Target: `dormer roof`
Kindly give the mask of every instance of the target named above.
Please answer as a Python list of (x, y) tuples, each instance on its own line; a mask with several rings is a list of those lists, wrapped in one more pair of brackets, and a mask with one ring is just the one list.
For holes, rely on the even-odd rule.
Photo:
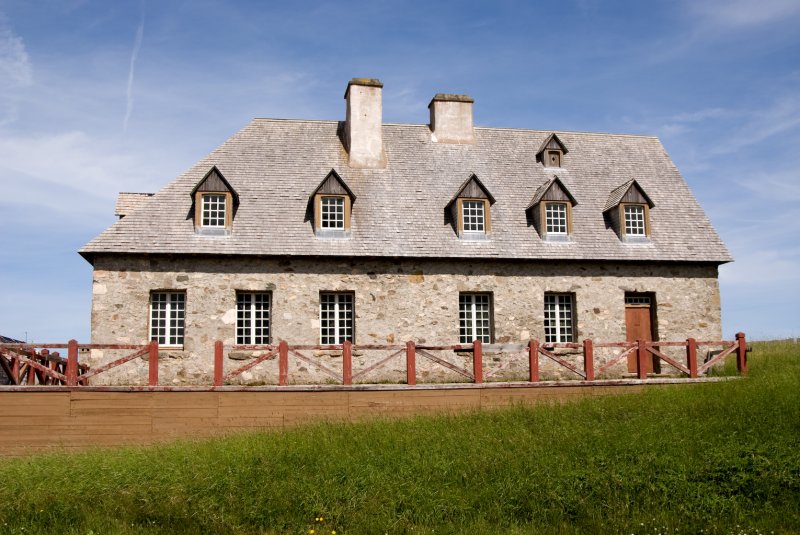
[(487, 199), (489, 201), (490, 205), (496, 203), (495, 199), (489, 191), (474, 173), (459, 187), (459, 188), (454, 197), (448, 202), (447, 206), (449, 206), (459, 198)]
[(559, 178), (556, 176), (550, 180), (542, 184), (537, 190), (527, 208), (530, 209), (542, 201), (569, 201), (573, 207), (578, 204), (576, 200)]
[(206, 191), (211, 192), (230, 192), (234, 203), (234, 207), (238, 206), (239, 202), (239, 196), (217, 167), (214, 165), (194, 187), (189, 194), (193, 200), (195, 195), (198, 191), (202, 192)]
[(350, 197), (352, 203), (356, 200), (356, 196), (347, 184), (333, 168), (322, 181), (309, 196), (313, 198), (316, 194), (341, 195), (346, 195)]
[(651, 208), (655, 206), (650, 198), (635, 179), (631, 179), (613, 190), (610, 194), (602, 212), (605, 212), (617, 206), (623, 202), (646, 204)]
[(545, 150), (560, 150), (563, 154), (567, 154), (568, 150), (566, 146), (559, 138), (555, 133), (552, 133), (544, 140), (536, 154), (537, 161), (542, 161), (542, 155)]

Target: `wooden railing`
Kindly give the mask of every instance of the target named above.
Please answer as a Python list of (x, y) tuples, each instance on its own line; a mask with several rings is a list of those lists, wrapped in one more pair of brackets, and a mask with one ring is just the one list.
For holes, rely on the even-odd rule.
[[(222, 341), (215, 342), (213, 386), (222, 386), (268, 360), (278, 359), (278, 386), (289, 385), (289, 357), (312, 366), (337, 384), (350, 385), (395, 359), (405, 357), (406, 385), (417, 385), (417, 360), (421, 358), (455, 373), (476, 384), (480, 384), (503, 371), (512, 360), (508, 359), (487, 372), (483, 359), (485, 352), (509, 354), (523, 353), (527, 356), (530, 382), (540, 382), (540, 359), (545, 358), (584, 381), (593, 381), (635, 353), (636, 357), (636, 378), (647, 379), (649, 359), (659, 359), (691, 378), (696, 378), (728, 355), (735, 354), (739, 373), (747, 374), (747, 349), (745, 335), (738, 332), (734, 341), (700, 341), (690, 338), (681, 342), (652, 341), (620, 342), (597, 342), (587, 339), (580, 343), (542, 343), (532, 339), (526, 344), (485, 344), (478, 340), (471, 344), (441, 345), (424, 345), (409, 341), (404, 344), (372, 344), (354, 345), (349, 340), (340, 345), (290, 345), (286, 340), (274, 345), (228, 345), (228, 351), (265, 352), (247, 363), (226, 373), (224, 368), (226, 347)], [(0, 366), (15, 385), (46, 385), (87, 386), (90, 379), (137, 358), (148, 355), (148, 386), (159, 386), (159, 347), (156, 341), (145, 344), (80, 344), (73, 340), (65, 344), (0, 343)], [(132, 353), (95, 368), (78, 362), (79, 349), (93, 350), (132, 350)], [(359, 370), (353, 371), (353, 350), (364, 351), (387, 351), (387, 355)], [(308, 351), (326, 351), (341, 352), (341, 369), (334, 369)], [(443, 351), (471, 354), (471, 369), (434, 353)], [(595, 350), (600, 348), (617, 348), (623, 350), (595, 368)], [(720, 347), (717, 352), (708, 352), (709, 357), (703, 363), (698, 362), (698, 347)], [(665, 353), (666, 348), (685, 348), (685, 362)], [(569, 350), (582, 357), (582, 367), (566, 358), (558, 350)], [(68, 356), (66, 360), (50, 349), (67, 348)]]
[[(66, 343), (0, 343), (0, 366), (14, 385), (49, 385), (82, 386), (88, 385), (91, 378), (148, 353), (148, 382), (149, 386), (158, 386), (158, 344), (154, 341), (147, 344), (132, 345), (128, 344), (79, 344), (74, 339)], [(115, 360), (97, 368), (91, 368), (87, 364), (77, 362), (80, 349), (89, 350), (134, 350), (134, 353)], [(58, 351), (50, 353), (50, 349), (63, 349), (67, 349), (67, 359), (63, 359)]]
[[(230, 351), (266, 352), (246, 364), (227, 373), (224, 372), (225, 347), (222, 341), (215, 342), (214, 373), (214, 386), (221, 386), (268, 360), (278, 359), (278, 386), (289, 385), (289, 356), (316, 368), (338, 384), (352, 385), (354, 381), (404, 355), (406, 362), (406, 385), (417, 385), (416, 365), (418, 356), (458, 374), (477, 385), (502, 371), (510, 360), (487, 372), (483, 364), (484, 352), (505, 353), (527, 353), (530, 382), (540, 382), (539, 361), (542, 356), (585, 381), (592, 381), (634, 353), (636, 354), (636, 377), (646, 380), (648, 372), (647, 359), (655, 357), (692, 378), (696, 378), (722, 359), (735, 352), (739, 374), (747, 374), (747, 347), (744, 333), (737, 333), (735, 341), (697, 341), (693, 337), (681, 342), (640, 341), (632, 342), (597, 342), (587, 339), (580, 343), (542, 343), (533, 339), (526, 344), (485, 344), (478, 340), (471, 344), (445, 345), (418, 345), (412, 340), (403, 345), (352, 344), (349, 340), (340, 345), (289, 345), (287, 341), (282, 341), (277, 345), (230, 345)], [(358, 371), (353, 371), (353, 350), (389, 351), (389, 355)], [(467, 369), (432, 353), (434, 351), (468, 352), (472, 354), (472, 369)], [(341, 351), (341, 370), (335, 370), (305, 352), (310, 351)], [(596, 348), (619, 348), (623, 350), (599, 368), (595, 368), (594, 355)], [(584, 367), (577, 366), (558, 353), (559, 348), (580, 351)], [(664, 353), (660, 348), (684, 346), (686, 353), (685, 364)], [(722, 347), (718, 352), (698, 365), (697, 355), (699, 346)]]

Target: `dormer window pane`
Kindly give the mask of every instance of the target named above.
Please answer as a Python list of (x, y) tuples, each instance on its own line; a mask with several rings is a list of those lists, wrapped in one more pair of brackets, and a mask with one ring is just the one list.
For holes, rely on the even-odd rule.
[(345, 229), (345, 201), (344, 197), (321, 197), (321, 228), (326, 229)]
[(629, 236), (646, 236), (645, 217), (645, 213), (644, 206), (640, 205), (624, 205), (625, 227), (625, 234)]
[(463, 201), (462, 209), (463, 219), (463, 232), (485, 233), (484, 202), (482, 201)]
[(568, 230), (567, 217), (567, 205), (564, 203), (546, 203), (546, 230), (547, 234), (567, 234)]
[(202, 217), (201, 219), (203, 227), (219, 227), (224, 228), (226, 225), (226, 195), (221, 194), (202, 195)]

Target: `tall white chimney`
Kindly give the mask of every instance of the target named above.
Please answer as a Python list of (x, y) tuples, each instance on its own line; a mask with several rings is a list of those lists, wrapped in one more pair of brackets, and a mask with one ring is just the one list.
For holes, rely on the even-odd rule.
[(466, 95), (444, 94), (440, 93), (435, 95), (428, 106), (430, 111), (430, 126), (433, 141), (445, 143), (474, 143), (473, 122), (473, 107), (474, 99)]
[(382, 89), (383, 85), (378, 79), (360, 78), (354, 78), (348, 84), (344, 97), (347, 101), (346, 118), (344, 133), (345, 148), (349, 155), (349, 166), (356, 168), (382, 168), (387, 165), (382, 143)]

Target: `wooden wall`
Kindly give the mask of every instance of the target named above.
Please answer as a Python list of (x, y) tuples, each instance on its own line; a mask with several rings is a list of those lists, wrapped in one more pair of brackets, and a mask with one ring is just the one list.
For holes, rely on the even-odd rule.
[(376, 417), (401, 417), (411, 415), (488, 409), (520, 403), (561, 402), (587, 397), (640, 391), (644, 386), (640, 384), (620, 385), (532, 386), (507, 388), (479, 387), (448, 389), (406, 389), (303, 391), (226, 391), (222, 390), (136, 391), (119, 389), (55, 388), (45, 391), (17, 387), (0, 390), (0, 455), (22, 455), (52, 448), (67, 449), (134, 444), (148, 444), (180, 437), (203, 437), (245, 430), (276, 429), (322, 419), (351, 421)]

